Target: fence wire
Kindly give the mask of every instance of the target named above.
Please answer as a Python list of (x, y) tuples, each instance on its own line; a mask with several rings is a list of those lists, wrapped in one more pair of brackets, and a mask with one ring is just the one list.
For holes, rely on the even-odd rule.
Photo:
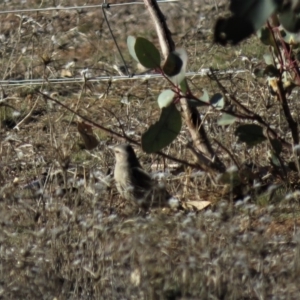
[[(82, 77), (68, 78), (64, 77), (52, 78), (39, 78), (35, 79), (13, 80), (0, 80), (0, 85), (5, 86), (13, 86), (36, 85), (40, 85), (49, 83), (54, 84), (71, 84), (80, 83), (85, 81), (94, 82), (104, 82), (111, 81), (111, 82), (127, 80), (133, 80), (154, 79), (164, 77), (160, 74), (154, 74), (132, 75), (129, 73), (127, 65), (125, 59), (124, 59), (116, 38), (115, 38), (105, 11), (112, 7), (116, 7), (134, 5), (144, 5), (144, 2), (137, 2), (117, 3), (111, 4), (105, 1), (101, 4), (96, 5), (68, 6), (66, 7), (60, 6), (41, 8), (24, 9), (6, 10), (0, 11), (0, 15), (7, 14), (20, 14), (41, 12), (56, 11), (64, 10), (68, 11), (73, 10), (81, 10), (85, 9), (87, 10), (98, 9), (96, 8), (102, 9), (103, 16), (110, 32), (110, 34), (115, 44), (123, 63), (127, 76), (102, 76), (86, 78), (84, 73)], [(202, 69), (197, 72), (187, 72), (186, 75), (188, 77), (200, 76), (204, 76), (209, 73), (209, 69)], [(167, 4), (172, 3), (179, 2), (179, 0), (162, 0), (160, 1), (156, 1), (160, 4)], [(234, 72), (232, 71), (227, 71), (226, 74)]]
[[(7, 14), (14, 13), (12, 14), (19, 13), (28, 13), (41, 12), (49, 11), (70, 10), (77, 10), (86, 9), (101, 8), (104, 6), (108, 6), (108, 8), (113, 7), (123, 6), (134, 5), (142, 5), (145, 3), (143, 2), (138, 2), (118, 3), (112, 4), (104, 2), (104, 3), (96, 5), (71, 6), (65, 7), (59, 5), (59, 6), (44, 8), (28, 9), (24, 9), (8, 10), (0, 11), (0, 14)], [(180, 0), (162, 0), (156, 2), (160, 4), (177, 2)]]
[[(163, 78), (163, 75), (159, 74), (144, 74), (142, 75), (122, 76), (105, 76), (86, 78), (85, 77), (79, 78), (62, 78), (42, 79), (20, 80), (0, 80), (0, 85), (16, 86), (33, 85), (41, 85), (46, 83), (57, 84), (63, 84), (70, 83), (68, 84), (87, 82), (85, 81), (98, 83), (103, 82), (114, 82), (118, 81), (139, 80), (147, 80), (152, 79)], [(207, 76), (212, 71), (208, 68), (204, 68), (197, 72), (187, 72), (185, 77)], [(229, 70), (225, 71), (220, 71), (214, 72), (220, 75), (228, 75), (235, 74), (235, 75), (243, 73), (248, 72), (247, 70)]]

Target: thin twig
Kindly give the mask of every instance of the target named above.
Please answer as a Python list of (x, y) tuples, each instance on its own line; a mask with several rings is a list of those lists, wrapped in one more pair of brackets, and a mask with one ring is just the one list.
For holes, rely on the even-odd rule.
[(238, 169), (240, 169), (240, 165), (238, 161), (235, 158), (231, 152), (220, 142), (216, 139), (214, 137), (214, 142), (218, 144), (218, 146), (224, 150), (229, 156), (232, 160)]
[[(114, 131), (95, 122), (77, 112), (66, 105), (55, 99), (39, 91), (37, 93), (41, 95), (48, 100), (52, 101), (69, 111), (81, 118), (83, 120), (102, 130), (115, 138), (119, 140), (125, 140), (130, 143), (140, 147), (140, 143), (132, 139), (125, 134), (125, 135), (120, 134)], [(186, 161), (166, 154), (160, 151), (154, 153), (160, 155), (163, 157), (178, 163), (180, 163), (187, 166), (199, 169), (199, 165), (195, 164), (192, 164)]]
[(38, 101), (38, 96), (33, 106), (28, 114), (14, 127), (14, 129), (19, 130), (19, 126), (25, 122), (32, 114), (34, 110), (37, 105)]
[(102, 9), (103, 15), (107, 25), (112, 38), (116, 46), (120, 56), (123, 62), (123, 64), (125, 68), (127, 74), (130, 78), (130, 74), (126, 63), (121, 51), (114, 35), (111, 28), (108, 20), (107, 17), (105, 10), (106, 9), (110, 7), (110, 5), (108, 4), (103, 3), (101, 7)]
[(238, 114), (221, 110), (221, 111), (232, 115), (243, 119), (250, 119), (257, 122), (261, 125), (267, 128), (268, 132), (270, 132), (272, 136), (280, 140), (281, 144), (285, 146), (291, 148), (292, 146), (291, 144), (287, 142), (284, 138), (278, 136), (277, 132), (267, 123), (265, 122), (261, 116), (257, 114), (250, 110), (242, 104), (240, 102), (236, 97), (227, 91), (227, 90), (221, 83), (216, 76), (212, 70), (211, 76), (213, 80), (214, 79), (224, 95), (229, 95), (230, 99), (241, 109), (248, 115), (238, 115)]

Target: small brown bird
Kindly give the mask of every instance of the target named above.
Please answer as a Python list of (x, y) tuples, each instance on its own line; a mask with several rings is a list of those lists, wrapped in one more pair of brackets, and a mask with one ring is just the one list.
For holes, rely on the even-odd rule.
[(123, 198), (127, 200), (132, 201), (145, 209), (152, 207), (162, 207), (181, 208), (179, 201), (175, 199), (167, 192), (165, 188), (152, 179), (149, 174), (145, 172), (140, 164), (132, 147), (127, 144), (122, 145), (118, 145), (113, 148), (116, 160), (114, 172), (114, 177), (117, 189)]

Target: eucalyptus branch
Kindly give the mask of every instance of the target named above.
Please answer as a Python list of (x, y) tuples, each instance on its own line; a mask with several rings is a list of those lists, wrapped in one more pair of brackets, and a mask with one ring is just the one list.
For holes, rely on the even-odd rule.
[[(275, 45), (277, 50), (277, 54), (280, 62), (280, 75), (281, 75), (277, 84), (277, 92), (276, 90), (277, 97), (280, 103), (291, 132), (294, 144), (297, 145), (299, 144), (299, 134), (298, 125), (293, 118), (290, 109), (286, 96), (286, 92), (284, 90), (282, 78), (282, 71), (285, 67), (281, 49), (278, 44), (278, 41), (275, 37), (274, 31), (275, 29), (271, 26), (269, 22), (267, 24), (270, 31), (274, 40)], [(288, 44), (284, 43), (286, 42), (282, 40), (281, 34), (278, 33), (280, 42), (281, 42), (283, 51), (284, 51), (288, 60), (292, 65), (298, 82), (299, 84), (300, 74), (299, 67), (293, 56), (291, 58), (291, 50)], [(278, 29), (275, 30), (278, 31)]]
[[(199, 125), (202, 123), (200, 115), (198, 111), (195, 107), (190, 106), (187, 98), (181, 98), (179, 102), (182, 116), (186, 123), (192, 139), (193, 143), (196, 148), (194, 152), (198, 153), (198, 160), (200, 168), (207, 170), (211, 170), (220, 172), (224, 172), (226, 169), (224, 164), (218, 157), (215, 152), (208, 137), (204, 127)], [(157, 4), (156, 0), (144, 0), (145, 5), (155, 25), (157, 34), (159, 38), (160, 46), (162, 50), (165, 60), (169, 53), (175, 50), (175, 46), (170, 32), (165, 21), (165, 18), (160, 10), (159, 6)], [(205, 159), (201, 158), (205, 157)]]
[[(80, 118), (85, 121), (107, 133), (111, 136), (119, 140), (125, 140), (130, 143), (140, 147), (140, 143), (134, 140), (129, 137), (123, 132), (124, 135), (118, 133), (104, 126), (89, 119), (89, 118), (82, 115), (76, 111), (66, 105), (55, 99), (39, 91), (37, 93), (42, 96), (47, 100), (51, 101), (64, 108)], [(192, 164), (184, 160), (179, 159), (170, 155), (164, 153), (160, 151), (159, 151), (155, 153), (165, 158), (184, 165), (195, 168), (198, 168), (199, 166), (195, 164)]]

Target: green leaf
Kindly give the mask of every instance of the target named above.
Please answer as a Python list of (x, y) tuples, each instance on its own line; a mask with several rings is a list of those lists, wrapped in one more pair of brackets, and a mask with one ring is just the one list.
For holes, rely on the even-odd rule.
[(223, 113), (221, 118), (217, 121), (217, 124), (221, 126), (229, 125), (235, 122), (237, 118), (234, 116), (229, 114)]
[(270, 77), (280, 77), (280, 73), (278, 69), (274, 66), (273, 65), (269, 65), (265, 68), (264, 73), (264, 75), (266, 75)]
[(276, 155), (280, 155), (280, 154), (282, 151), (282, 143), (277, 139), (271, 139), (270, 142), (273, 149)]
[(299, 39), (298, 34), (292, 33), (285, 30), (280, 30), (281, 36), (282, 36), (284, 41), (288, 44), (293, 46), (293, 49), (297, 48), (297, 47), (299, 44)]
[(222, 44), (220, 45), (225, 45), (229, 42), (234, 45), (238, 44), (238, 43), (247, 38), (252, 34), (262, 27), (267, 20), (275, 11), (278, 8), (282, 1), (278, 0), (231, 0), (230, 8), (233, 14), (230, 18), (220, 18), (217, 20), (214, 32), (214, 38), (216, 42)]
[(281, 4), (282, 0), (246, 0), (242, 1), (238, 0), (233, 0), (235, 1), (231, 1), (230, 10), (236, 15), (249, 21), (252, 25), (255, 31), (262, 27), (267, 20), (275, 11)]
[(266, 138), (263, 133), (263, 129), (261, 126), (254, 124), (244, 124), (246, 125), (241, 125), (235, 130), (235, 134), (238, 138), (240, 142), (244, 142), (250, 147), (254, 146), (266, 140)]
[(146, 39), (141, 37), (137, 37), (136, 40), (134, 48), (135, 53), (138, 60), (145, 68), (152, 69), (160, 67), (160, 60), (161, 62), (160, 54), (158, 50), (153, 43), (152, 43)]
[(284, 9), (282, 9), (278, 15), (279, 20), (282, 26), (288, 31), (292, 33), (296, 33), (299, 32), (300, 28), (300, 15), (299, 13), (295, 13), (289, 5), (286, 5)]
[(185, 76), (188, 57), (185, 49), (178, 49), (174, 51), (168, 56), (168, 58), (170, 57), (168, 65), (166, 67), (167, 71), (170, 75), (166, 73), (170, 78), (172, 82), (176, 85), (180, 85), (180, 83), (184, 80)]
[(209, 95), (206, 89), (203, 89), (203, 94), (199, 99), (204, 102), (209, 103), (209, 99), (210, 101), (209, 96)]
[(199, 101), (194, 99), (188, 99), (189, 104), (193, 107), (195, 107), (208, 106), (210, 103), (209, 95), (206, 89), (203, 89), (203, 94), (199, 99)]
[[(236, 45), (240, 42), (248, 37), (255, 32), (255, 30), (249, 20), (245, 20), (244, 18), (233, 16), (227, 19), (219, 18), (216, 23), (214, 31), (214, 41), (224, 46), (231, 42), (232, 45)], [(239, 30), (236, 29), (239, 28)]]
[(277, 167), (281, 167), (280, 161), (277, 154), (272, 151), (271, 150), (271, 155), (270, 160), (273, 165)]
[(297, 60), (300, 60), (300, 52), (298, 48), (297, 51), (295, 53)]
[[(277, 57), (278, 53), (278, 48), (276, 45), (276, 43), (272, 34), (272, 32), (267, 26), (263, 26), (262, 28), (257, 31), (257, 34), (260, 39), (262, 43), (268, 46), (272, 46), (273, 48), (274, 53)], [(274, 61), (270, 62), (273, 63), (273, 62)]]
[(128, 36), (127, 41), (127, 46), (130, 54), (138, 63), (139, 61), (137, 57), (135, 52), (135, 48), (136, 38), (132, 36)]
[(167, 146), (176, 138), (179, 133), (181, 129), (182, 123), (181, 116), (174, 103), (173, 103), (167, 107), (163, 108), (161, 114), (159, 121), (149, 127), (149, 128), (142, 136), (142, 146), (143, 150), (147, 153), (151, 153), (159, 151), (163, 148)]
[(181, 69), (183, 65), (183, 61), (182, 60), (175, 52), (170, 52), (163, 66), (163, 70), (166, 75), (169, 76), (174, 76), (180, 73)]
[(188, 90), (188, 85), (186, 79), (185, 79), (181, 81), (180, 86), (181, 91), (184, 96), (187, 92)]
[(219, 110), (223, 109), (225, 104), (223, 95), (219, 93), (214, 94), (210, 100), (210, 104), (215, 108), (218, 110)]
[(264, 70), (263, 70), (259, 68), (255, 68), (253, 72), (254, 76), (258, 78), (263, 78), (265, 74), (264, 75)]
[(168, 89), (169, 90), (164, 90), (163, 93), (162, 91), (158, 97), (158, 104), (160, 108), (166, 107), (170, 105), (173, 101), (175, 94), (172, 90)]
[(263, 44), (269, 46), (274, 46), (274, 40), (271, 32), (269, 28), (265, 26), (258, 30), (257, 34)]

